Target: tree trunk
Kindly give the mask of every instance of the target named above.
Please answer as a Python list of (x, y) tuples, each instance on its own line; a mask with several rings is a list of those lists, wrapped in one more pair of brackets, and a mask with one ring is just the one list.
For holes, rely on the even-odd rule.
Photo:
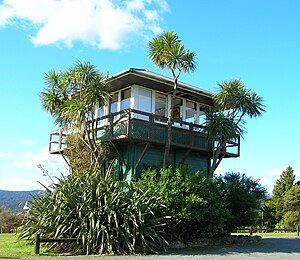
[(174, 106), (176, 98), (177, 82), (177, 80), (178, 76), (176, 77), (174, 77), (174, 84), (173, 91), (170, 108), (167, 124), (167, 136), (165, 148), (163, 163), (163, 169), (166, 169), (168, 166), (169, 156), (171, 143), (172, 141), (172, 125), (174, 117)]
[(166, 169), (168, 166), (169, 156), (171, 143), (172, 135), (172, 122), (168, 120), (167, 132), (167, 136), (165, 148), (163, 164), (163, 169)]
[(215, 171), (221, 162), (224, 156), (225, 155), (222, 155), (220, 156), (222, 150), (225, 146), (226, 142), (224, 140), (220, 145), (220, 146), (216, 148), (216, 149), (213, 153), (212, 163), (209, 171), (209, 177), (212, 178), (213, 176)]

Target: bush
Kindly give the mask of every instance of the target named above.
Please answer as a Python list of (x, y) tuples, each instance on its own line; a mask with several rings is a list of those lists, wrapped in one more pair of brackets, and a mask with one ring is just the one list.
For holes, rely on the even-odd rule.
[(229, 210), (230, 214), (227, 220), (226, 224), (228, 233), (230, 233), (235, 229), (239, 227), (248, 226), (255, 224), (257, 220), (258, 214), (260, 208), (262, 203), (266, 196), (266, 191), (264, 187), (259, 184), (258, 180), (254, 180), (250, 177), (248, 177), (244, 174), (229, 172), (224, 175), (219, 177), (219, 181), (223, 183), (223, 197), (225, 200), (225, 207)]
[(137, 250), (153, 250), (157, 245), (161, 246), (166, 242), (163, 236), (162, 227), (164, 219), (155, 215), (153, 209), (158, 209), (160, 202), (157, 196), (148, 195), (147, 190), (143, 191), (135, 186), (115, 180), (111, 177), (103, 178), (103, 173), (97, 172), (87, 172), (83, 174), (73, 174), (63, 178), (50, 189), (46, 190), (45, 194), (33, 200), (29, 205), (29, 216), (27, 221), (22, 227), (21, 237), (33, 239), (35, 233), (38, 232), (44, 237), (70, 237), (82, 239), (83, 243), (81, 244), (74, 243), (70, 245), (65, 244), (68, 250), (76, 251), (83, 250), (88, 254), (93, 253), (133, 253)]
[(171, 216), (165, 229), (170, 241), (175, 240), (187, 241), (195, 238), (206, 237), (216, 237), (225, 234), (224, 225), (229, 213), (225, 206), (223, 198), (222, 200), (220, 185), (212, 179), (204, 177), (200, 172), (192, 173), (190, 169), (186, 167), (170, 167), (167, 169), (156, 170), (150, 169), (143, 172), (140, 179), (136, 181), (136, 185), (145, 191), (149, 191), (152, 195), (161, 197), (162, 203), (166, 206), (162, 210), (155, 209), (162, 217)]
[(14, 213), (10, 211), (3, 209), (0, 208), (0, 233), (11, 233), (16, 231), (18, 226), (20, 225), (22, 220), (22, 216), (19, 214)]

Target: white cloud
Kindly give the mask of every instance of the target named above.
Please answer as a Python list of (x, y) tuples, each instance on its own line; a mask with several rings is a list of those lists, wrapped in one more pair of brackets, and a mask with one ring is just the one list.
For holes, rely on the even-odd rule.
[[(38, 181), (34, 180), (23, 179), (13, 178), (15, 179), (1, 180), (0, 183), (0, 189), (3, 190), (23, 191), (34, 190), (43, 190), (44, 188)], [(48, 181), (43, 181), (42, 184), (46, 186), (49, 186), (51, 183)]]
[(56, 165), (61, 167), (65, 164), (61, 156), (55, 155), (50, 155), (48, 149), (48, 147), (42, 147), (39, 153), (27, 152), (23, 152), (21, 158), (12, 162), (12, 165), (17, 168), (29, 168), (34, 169), (32, 168), (37, 168), (37, 165), (42, 164), (40, 165), (49, 164)]
[(283, 173), (282, 172), (286, 170), (287, 166), (285, 166), (278, 168), (274, 168), (270, 169), (269, 174), (273, 176), (279, 176)]
[(95, 46), (101, 49), (109, 49), (114, 50), (119, 49), (129, 42), (133, 36), (142, 37), (162, 32), (161, 24), (162, 22), (162, 13), (170, 11), (166, 0), (125, 0), (121, 1), (109, 0), (26, 0), (4, 0), (0, 7), (0, 26), (5, 26), (13, 22), (18, 22), (22, 24), (28, 24), (28, 21), (36, 31), (36, 34), (29, 36), (35, 45), (63, 44), (69, 47), (76, 41), (80, 41), (85, 44)]
[(10, 150), (7, 152), (0, 151), (0, 158), (7, 158), (12, 156), (13, 152), (14, 151)]

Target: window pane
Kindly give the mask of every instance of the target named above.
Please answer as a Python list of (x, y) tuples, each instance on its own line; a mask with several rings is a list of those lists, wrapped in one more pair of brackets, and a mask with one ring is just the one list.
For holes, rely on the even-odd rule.
[(97, 114), (97, 118), (98, 118), (97, 122), (97, 126), (101, 126), (104, 125), (104, 121), (103, 119), (101, 120), (98, 119), (104, 116), (104, 107), (100, 107), (99, 109), (98, 107)]
[(166, 95), (158, 93), (156, 93), (155, 100), (155, 114), (161, 116), (165, 117), (166, 115), (167, 99)]
[(118, 93), (114, 93), (112, 96), (112, 98), (110, 108), (110, 112), (113, 113), (117, 112), (118, 108)]
[(152, 91), (147, 89), (140, 88), (138, 92), (139, 93), (138, 98), (138, 110), (150, 113), (152, 112)]
[(192, 123), (196, 123), (196, 115), (197, 117), (196, 110), (196, 103), (188, 101), (186, 101), (186, 122)]
[(206, 111), (208, 108), (204, 106), (200, 106), (199, 117), (199, 124), (201, 125), (206, 123)]
[(181, 120), (182, 118), (182, 99), (176, 98), (174, 106), (174, 119), (177, 120)]
[(130, 89), (123, 90), (121, 93), (121, 110), (127, 109), (130, 108), (130, 101), (131, 93), (131, 89), (129, 88)]

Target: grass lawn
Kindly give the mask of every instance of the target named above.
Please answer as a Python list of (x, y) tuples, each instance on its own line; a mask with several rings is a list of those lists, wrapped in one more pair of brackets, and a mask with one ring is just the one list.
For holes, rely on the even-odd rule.
[[(297, 236), (297, 232), (276, 232), (264, 233), (257, 232), (252, 234), (255, 235), (263, 237), (295, 237)], [(251, 235), (248, 233), (232, 233), (232, 235)]]
[[(33, 244), (32, 244), (27, 241), (18, 239), (18, 234), (12, 233), (3, 233), (1, 234), (0, 235), (0, 258), (7, 259), (11, 259), (28, 258), (36, 257), (38, 256), (34, 254), (34, 248)], [(41, 254), (44, 255), (48, 255), (45, 249), (41, 248)]]

